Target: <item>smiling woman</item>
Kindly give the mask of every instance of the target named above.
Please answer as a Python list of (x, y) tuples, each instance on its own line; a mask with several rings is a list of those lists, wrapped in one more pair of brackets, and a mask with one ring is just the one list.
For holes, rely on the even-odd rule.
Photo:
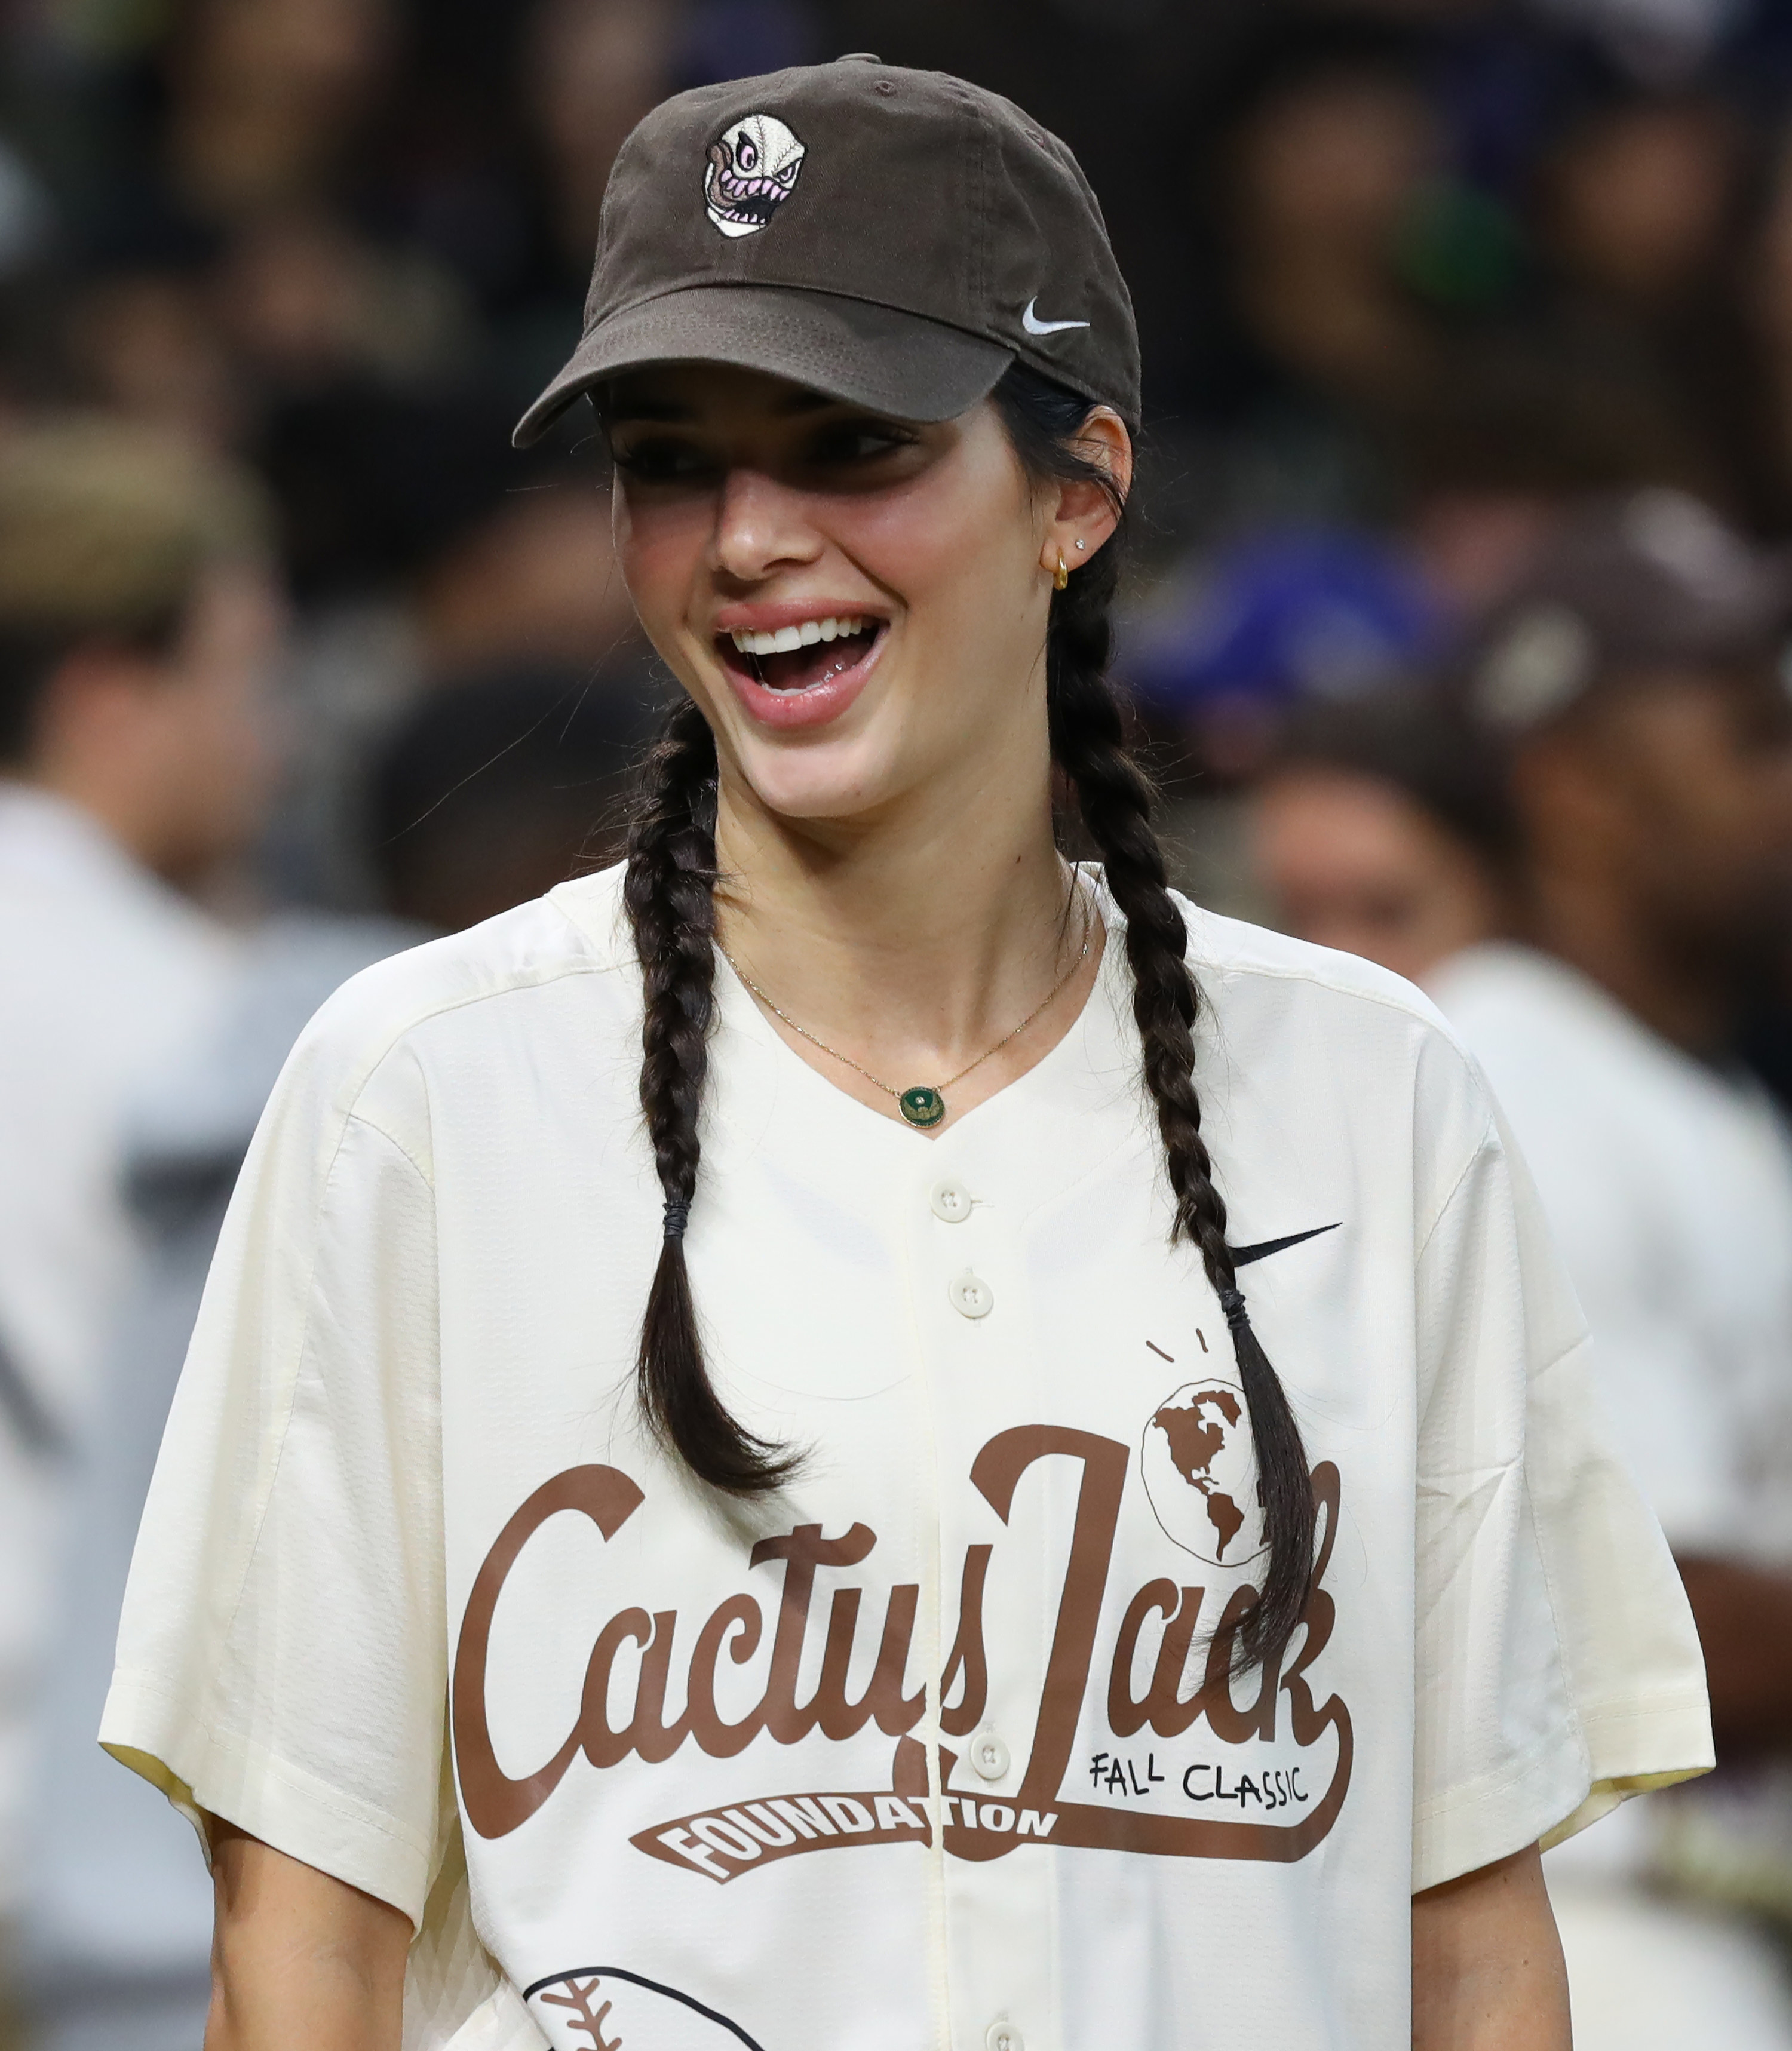
[[(889, 493), (937, 467), (954, 439), (949, 423), (920, 432), (753, 373), (697, 367), (628, 377), (604, 410), (612, 455), (625, 491), (618, 522), (643, 585), (689, 529), (691, 507), (707, 525), (716, 479), (733, 475), (785, 482), (796, 492), (823, 492), (849, 522), (851, 502), (875, 502), (887, 526)], [(706, 641), (750, 722), (785, 732), (828, 724), (846, 712), (869, 680), (890, 632), (892, 608), (884, 592), (874, 586), (832, 597), (729, 601), (706, 588)], [(735, 552), (762, 545), (751, 531), (729, 537)], [(755, 509), (735, 504), (730, 518), (752, 522)], [(869, 585), (863, 571), (849, 581)]]
[[(850, 768), (886, 779), (933, 772), (941, 742), (990, 740), (1038, 717), (1044, 679), (1019, 690), (1039, 651), (991, 597), (1030, 579), (1039, 611), (1058, 555), (1098, 548), (1111, 532), (1130, 470), (1130, 442), (1113, 409), (1078, 406), (1075, 425), (1092, 472), (1072, 502), (1049, 509), (1021, 467), (997, 402), (938, 423), (901, 423), (751, 372), (690, 365), (636, 372), (620, 379), (599, 401), (623, 489), (617, 506), (624, 566), (650, 633), (677, 640), (691, 666), (680, 673), (744, 772), (757, 738), (832, 726), (851, 710), (886, 657), (894, 671), (855, 736)], [(862, 810), (865, 791), (828, 799), (848, 765), (838, 731), (810, 737), (831, 745), (805, 765), (777, 768), (778, 751), (759, 748), (750, 783), (781, 775), (821, 779), (807, 799), (796, 786), (765, 795), (780, 813)], [(917, 710), (916, 690), (950, 695), (950, 718), (911, 721), (898, 749), (891, 721)], [(800, 572), (802, 596), (764, 596), (769, 565)], [(814, 545), (819, 518), (834, 545), (831, 557)]]
[[(1094, 198), (1068, 151), (1014, 107), (959, 80), (855, 59), (682, 95), (648, 118), (616, 160), (583, 340), (518, 432), (589, 397), (616, 469), (616, 553), (644, 626), (682, 689), (648, 765), (625, 863), (357, 979), (314, 1024), (272, 1104), (225, 1236), (142, 1535), (104, 1740), (202, 1822), (219, 1876), (213, 2051), (628, 2045), (1260, 2051), (1564, 2051), (1566, 1998), (1536, 1846), (1710, 1756), (1696, 1644), (1663, 1543), (1592, 1421), (1578, 1315), (1479, 1077), (1417, 992), (1369, 965), (1211, 917), (1171, 892), (1107, 666), (1139, 393), (1132, 313)], [(1073, 800), (1098, 863), (1060, 852), (1054, 792)]]

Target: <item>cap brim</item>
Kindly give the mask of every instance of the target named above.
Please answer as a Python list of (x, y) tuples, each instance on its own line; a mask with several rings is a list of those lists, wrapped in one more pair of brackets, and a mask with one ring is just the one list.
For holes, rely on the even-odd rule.
[(519, 448), (535, 441), (558, 416), (591, 387), (624, 371), (669, 362), (706, 362), (749, 369), (782, 377), (829, 397), (906, 420), (936, 421), (955, 416), (987, 395), (1015, 358), (1003, 346), (921, 316), (861, 300), (792, 287), (744, 286), (691, 286), (616, 313), (594, 328), (518, 424), (512, 441)]

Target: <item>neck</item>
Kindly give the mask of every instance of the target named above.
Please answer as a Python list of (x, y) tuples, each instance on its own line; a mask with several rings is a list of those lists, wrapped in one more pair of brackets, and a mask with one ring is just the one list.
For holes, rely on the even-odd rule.
[(768, 813), (745, 789), (724, 776), (718, 811), (718, 921), (723, 945), (778, 1007), (833, 1046), (880, 1074), (945, 1075), (982, 1052), (1041, 1000), (1081, 940), (1079, 916), (1066, 916), (1070, 884), (1052, 834), (1046, 764), (1036, 780), (1007, 775), (973, 792), (937, 791), (875, 822), (789, 822)]
[(1530, 936), (1540, 947), (1582, 971), (1661, 1037), (1688, 1052), (1704, 1057), (1721, 1047), (1735, 1023), (1736, 994), (1729, 966), (1717, 959), (1688, 960), (1685, 951), (1641, 916), (1625, 897), (1598, 877), (1545, 870), (1533, 880)]

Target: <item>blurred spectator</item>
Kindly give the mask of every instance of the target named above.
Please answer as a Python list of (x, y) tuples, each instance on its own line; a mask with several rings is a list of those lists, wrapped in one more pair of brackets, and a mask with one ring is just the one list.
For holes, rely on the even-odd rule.
[(1755, 473), (1767, 480), (1759, 489), (1766, 512), (1759, 524), (1780, 533), (1792, 530), (1792, 132), (1782, 127), (1769, 174), (1759, 229), (1745, 255), (1742, 280), (1745, 318), (1750, 324), (1752, 350), (1736, 363), (1715, 366), (1717, 375), (1737, 369), (1762, 386), (1754, 447)]
[(1127, 678), (1155, 714), (1181, 729), (1201, 768), (1224, 779), (1241, 780), (1259, 768), (1283, 721), (1302, 701), (1347, 699), (1401, 674), (1419, 670), (1442, 654), (1447, 623), (1399, 549), (1372, 532), (1286, 529), (1262, 533), (1215, 549), (1164, 584), (1133, 621), (1125, 651)]
[[(593, 477), (589, 453), (570, 462), (551, 454), (526, 466), (522, 479), (487, 513), (457, 530), (421, 569), (408, 594), (311, 609), (298, 640), (288, 681), (295, 728), (280, 805), (266, 851), (271, 879), (282, 899), (356, 909), (383, 901), (359, 829), (358, 795), (368, 759), (413, 702), (455, 681), (506, 673), (558, 673), (632, 730), (653, 690), (647, 653), (613, 557), (608, 496)], [(515, 736), (513, 731), (493, 740), (493, 753)]]
[[(129, 1121), (127, 1184), (150, 1257), (112, 1332), (102, 1412), (74, 1483), (77, 1510), (37, 1799), (25, 1965), (40, 2019), (37, 2051), (198, 2051), (209, 1993), (211, 1893), (182, 1822), (155, 1791), (101, 1755), (92, 1740), (111, 1675), (114, 1637), (136, 1525), (223, 1213), (264, 1101), (295, 1036), (336, 985), (362, 965), (419, 937), (419, 925), (306, 916), (273, 920), (245, 951), (216, 1031), (151, 1080)], [(629, 701), (565, 674), (505, 672), (427, 693), (387, 740), (374, 772), (364, 821), (371, 861), (384, 878), (392, 908), (426, 928), (456, 929), (546, 891), (571, 873), (583, 852), (613, 846), (639, 715)]]
[(1567, 276), (1610, 302), (1629, 305), (1645, 314), (1683, 305), (1708, 283), (1735, 223), (1743, 141), (1737, 123), (1720, 101), (1704, 95), (1620, 97), (1574, 125), (1558, 144), (1543, 174), (1544, 241)]
[(70, 1486), (69, 1534), (29, 1814), (29, 1882), (21, 1953), (28, 2009), (36, 2014), (30, 2051), (199, 2051), (209, 2004), (212, 1890), (186, 1825), (154, 1787), (123, 1771), (93, 1743), (109, 1678), (126, 1575), (151, 1470), (225, 1205), (263, 1104), (299, 1029), (333, 990), (361, 967), (418, 937), (397, 924), (301, 915), (274, 920), (245, 945), (210, 1029), (142, 1084), (126, 1123), (123, 1182), (145, 1259), (115, 1318), (99, 1374), (99, 1403)]
[(272, 212), (237, 229), (209, 264), (123, 268), (89, 277), (72, 295), (60, 323), (63, 381), (108, 409), (241, 452), (256, 466), (275, 502), (276, 535), (290, 583), (301, 602), (335, 603), (393, 590), (490, 505), (514, 469), (507, 437), (514, 410), (504, 393), (482, 382), (474, 309), (455, 277), (423, 253), (377, 243), (326, 212)]
[(1755, 553), (1693, 501), (1661, 490), (1595, 506), (1560, 534), (1493, 624), (1467, 688), (1485, 743), (1508, 756), (1524, 943), (1474, 946), (1430, 971), (1428, 986), (1485, 1068), (1528, 1158), (1595, 1334), (1595, 1359), (1619, 1436), (1677, 1550), (1705, 1647), (1720, 1770), (1707, 1787), (1640, 1800), (1611, 1823), (1545, 1860), (1564, 1938), (1582, 2051), (1722, 2044), (1729, 2051), (1792, 2045), (1792, 2007), (1776, 1948), (1753, 1935), (1744, 1911), (1792, 1913), (1792, 1145), (1767, 1097), (1725, 1057), (1760, 959), (1778, 934), (1792, 847), (1792, 705), (1778, 667), (1792, 604), (1784, 566)]
[(619, 822), (630, 771), (646, 746), (649, 709), (635, 693), (638, 674), (512, 666), (439, 687), (421, 697), (390, 736), (374, 765), (369, 787), (368, 839), (385, 903), (400, 916), (441, 930), (459, 929), (543, 893), (580, 869), (620, 854)]
[(379, 250), (322, 210), (293, 209), (264, 214), (233, 240), (217, 284), (225, 331), (239, 349), (245, 367), (275, 390), (303, 390), (359, 375), (398, 384), (439, 385), (457, 370), (468, 350), (470, 311), (452, 276), (418, 253)]
[(1433, 660), (1442, 648), (1446, 623), (1399, 549), (1373, 533), (1322, 529), (1270, 531), (1215, 549), (1167, 580), (1137, 612), (1121, 645), (1124, 670), (1151, 731), (1160, 737), (1173, 774), (1160, 822), (1175, 882), (1211, 908), (1241, 917), (1263, 916), (1261, 896), (1251, 888), (1245, 787), (1271, 756), (1286, 723), (1304, 702), (1342, 702)]
[(0, 278), (20, 270), (42, 253), (53, 232), (53, 216), (47, 194), (19, 153), (0, 142)]
[(1314, 705), (1294, 720), (1256, 795), (1254, 816), (1256, 863), (1270, 897), (1274, 922), (1305, 940), (1371, 959), (1415, 981), (1464, 948), (1506, 933), (1511, 928), (1515, 822), (1499, 764), (1446, 697), (1411, 687), (1383, 690), (1342, 704)]
[(1749, 12), (1746, 0), (1533, 0), (1537, 11), (1594, 36), (1614, 61), (1637, 80), (1662, 88), (1684, 82)]
[(614, 557), (609, 494), (589, 475), (555, 479), (509, 494), (487, 518), (466, 532), (442, 553), (421, 580), (417, 609), (426, 661), (438, 673), (470, 670), (512, 659), (576, 666), (640, 644), (633, 608)]
[(596, 243), (598, 213), (611, 166), (623, 141), (642, 116), (679, 84), (675, 73), (688, 8), (676, 0), (542, 0), (532, 21), (527, 88), (551, 171), (555, 228), (568, 264), (582, 276)]
[(1746, 233), (1751, 166), (1747, 133), (1740, 120), (1716, 96), (1688, 92), (1667, 96), (1625, 90), (1598, 97), (1567, 126), (1536, 172), (1538, 236), (1551, 280), (1547, 346), (1578, 385), (1659, 420), (1681, 446), (1671, 475), (1758, 527), (1784, 527), (1792, 513), (1786, 466), (1770, 447), (1761, 342), (1751, 333), (1743, 282), (1751, 265)]
[(1418, 196), (1438, 171), (1442, 143), (1435, 111), (1394, 39), (1360, 36), (1293, 53), (1266, 84), (1234, 135), (1231, 225), (1236, 238), (1234, 297), (1254, 338), (1274, 360), (1322, 391), (1376, 408), (1399, 408), (1436, 373), (1435, 338), (1398, 275), (1395, 252)]
[(203, 279), (168, 269), (119, 272), (95, 281), (69, 309), (65, 338), (68, 361), (90, 393), (112, 410), (214, 447), (227, 447), (245, 434), (248, 424), (248, 395), (242, 366), (235, 360), (211, 309)]
[(166, 68), (169, 96), (165, 135), (169, 176), (182, 201), (207, 221), (233, 221), (317, 197), (341, 178), (365, 127), (375, 114), (381, 75), (392, 52), (393, 10), (385, 0), (186, 0), (178, 15)]
[(250, 400), (243, 443), (276, 498), (284, 562), (295, 595), (307, 604), (357, 600), (397, 587), (492, 501), (509, 467), (509, 403), (475, 377), (471, 309), (455, 279), (421, 253), (378, 245), (325, 213), (295, 212), (265, 216), (236, 235), (213, 277), (209, 308)]
[(1221, 518), (1357, 520), (1384, 510), (1391, 491), (1394, 429), (1436, 391), (1446, 369), (1446, 331), (1403, 268), (1403, 250), (1442, 182), (1446, 137), (1422, 76), (1422, 45), (1410, 29), (1329, 14), (1268, 25), (1221, 96), (1211, 174), (1198, 195), (1208, 213), (1225, 287), (1223, 315), (1207, 342), (1206, 402), (1224, 449)]
[(16, 1911), (22, 1882), (18, 1832), (64, 1455), (79, 1444), (92, 1413), (99, 1350), (131, 1269), (131, 1237), (116, 1190), (121, 1122), (131, 1092), (198, 1033), (212, 1014), (230, 969), (232, 943), (188, 894), (212, 888), (257, 830), (268, 779), (262, 693), (277, 625), (260, 495), (233, 470), (149, 431), (90, 417), (18, 426), (0, 437), (0, 1914)]
[(1567, 510), (1593, 494), (1667, 483), (1691, 488), (1710, 475), (1703, 447), (1653, 392), (1640, 392), (1590, 377), (1552, 349), (1550, 337), (1508, 333), (1488, 340), (1456, 365), (1448, 393), (1438, 395), (1407, 423), (1396, 451), (1403, 498), (1399, 525), (1409, 560), (1438, 606), (1460, 632), (1474, 629), (1525, 572)]

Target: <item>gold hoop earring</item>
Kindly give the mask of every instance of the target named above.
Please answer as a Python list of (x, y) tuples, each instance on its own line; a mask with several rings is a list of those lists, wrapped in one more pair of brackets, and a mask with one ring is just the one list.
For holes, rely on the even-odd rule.
[(1058, 558), (1057, 566), (1053, 576), (1053, 583), (1057, 590), (1062, 591), (1067, 588), (1070, 571), (1061, 553)]

